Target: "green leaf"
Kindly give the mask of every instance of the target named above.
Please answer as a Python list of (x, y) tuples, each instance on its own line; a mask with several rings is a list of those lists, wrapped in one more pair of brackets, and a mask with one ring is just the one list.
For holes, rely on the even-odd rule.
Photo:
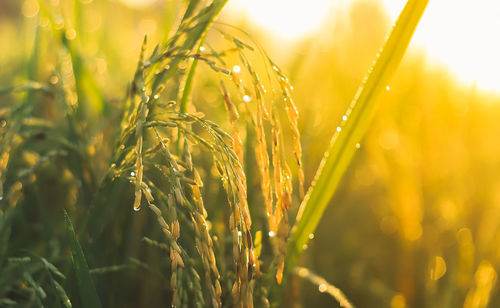
[[(202, 38), (214, 20), (218, 15), (227, 2), (229, 0), (214, 0), (203, 12), (203, 14), (201, 14), (197, 17), (198, 23), (190, 30), (188, 35), (185, 41), (183, 42), (181, 50), (192, 50), (195, 46)], [(152, 91), (154, 94), (158, 88), (160, 84), (162, 84), (176, 71), (177, 67), (181, 60), (181, 56), (173, 59), (171, 63), (169, 64), (171, 68), (167, 71), (162, 71), (161, 73), (157, 74), (153, 82)]]
[(70, 245), (72, 256), (72, 260), (76, 275), (79, 293), (82, 303), (82, 307), (87, 308), (97, 308), (101, 307), (101, 304), (91, 277), (88, 266), (81, 247), (77, 239), (70, 219), (66, 211), (64, 211), (65, 221), (67, 233), (70, 241)]
[(303, 250), (309, 239), (309, 235), (314, 232), (321, 218), (352, 158), (375, 113), (378, 104), (376, 99), (378, 95), (387, 85), (397, 68), (405, 52), (429, 0), (409, 0), (400, 15), (393, 29), (377, 59), (375, 64), (362, 84), (343, 118), (343, 122), (334, 136), (316, 174), (314, 181), (300, 207), (287, 249), (286, 269), (288, 273), (294, 266), (299, 255)]

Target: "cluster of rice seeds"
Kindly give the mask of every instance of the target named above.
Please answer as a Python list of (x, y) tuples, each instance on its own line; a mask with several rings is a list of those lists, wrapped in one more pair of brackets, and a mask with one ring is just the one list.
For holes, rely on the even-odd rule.
[[(242, 168), (243, 156), (243, 152), (242, 143), (238, 128), (238, 121), (239, 115), (236, 107), (231, 101), (225, 84), (221, 81), (221, 89), (225, 105), (232, 128), (233, 149), (237, 156), (238, 161), (237, 168), (235, 168), (236, 176), (236, 190), (238, 195), (237, 202), (234, 213), (230, 216), (230, 227), (233, 234), (233, 255), (237, 268), (237, 274), (238, 280), (234, 283), (232, 293), (235, 301), (245, 307), (253, 307), (253, 290), (250, 284), (257, 261), (254, 256), (252, 240), (250, 231), (251, 221), (247, 200), (247, 196), (246, 177)], [(246, 242), (247, 253), (240, 256), (240, 243)], [(244, 223), (243, 233), (235, 227), (241, 224), (241, 218)], [(242, 242), (241, 237), (245, 237)]]
[[(252, 78), (255, 94), (245, 85), (239, 74), (241, 72), (232, 70), (230, 78), (239, 91), (244, 102), (243, 106), (249, 117), (251, 123), (255, 129), (257, 138), (257, 144), (255, 154), (261, 177), (261, 189), (264, 197), (266, 208), (266, 216), (269, 223), (270, 229), (274, 230), (274, 222), (272, 200), (272, 191), (269, 173), (269, 157), (267, 149), (263, 119), (269, 120), (269, 114), (264, 103), (263, 95), (266, 92), (257, 74), (243, 52), (244, 49), (255, 50), (251, 46), (232, 36), (222, 30), (218, 29), (224, 38), (234, 43), (236, 47), (227, 49), (226, 51), (219, 53), (212, 51), (215, 56), (221, 63), (225, 63), (222, 57), (230, 53), (238, 53), (241, 61)], [(223, 82), (221, 80), (221, 86), (223, 94), (225, 106), (228, 112), (229, 118), (233, 128), (233, 136), (235, 140), (234, 148), (236, 153), (240, 153), (239, 157), (242, 162), (241, 139), (237, 131), (237, 125), (236, 121), (239, 117), (237, 114), (236, 108), (231, 102), (229, 98), (228, 92)], [(255, 117), (246, 103), (251, 101), (253, 96), (257, 101), (257, 113)]]
[[(184, 263), (179, 250), (175, 249), (178, 247), (177, 241), (180, 236), (180, 228), (176, 211), (176, 204), (183, 205), (184, 199), (182, 192), (181, 192), (179, 180), (177, 179), (173, 184), (170, 192), (167, 197), (167, 201), (171, 222), (171, 231), (173, 243), (170, 248), (171, 267), (172, 271), (171, 282), (171, 287), (173, 292), (172, 305), (174, 308), (178, 303), (178, 286), (182, 281), (180, 276), (178, 273), (178, 266), (184, 267)], [(161, 148), (161, 152), (164, 156), (167, 163), (166, 166), (168, 169), (169, 174), (174, 174), (179, 170), (179, 166), (168, 150), (167, 146), (163, 140), (155, 126), (153, 128)], [(168, 229), (168, 224), (163, 220), (159, 218), (159, 222), (165, 233)]]
[[(273, 101), (270, 114), (266, 108), (264, 97), (266, 92), (257, 74), (243, 52), (240, 50), (240, 59), (252, 78), (257, 104), (256, 116), (251, 118), (256, 131), (257, 143), (255, 154), (261, 177), (261, 187), (266, 207), (266, 215), (269, 225), (270, 237), (276, 236), (277, 240), (272, 240), (277, 258), (278, 267), (276, 276), (277, 282), (281, 283), (283, 272), (287, 241), (289, 229), (287, 211), (291, 206), (292, 182), (292, 175), (289, 167), (285, 160), (280, 122), (277, 108), (281, 106)], [(280, 86), (288, 121), (293, 134), (294, 144), (294, 154), (298, 169), (299, 190), (300, 198), (303, 198), (304, 173), (302, 166), (302, 150), (300, 142), (300, 134), (298, 128), (298, 112), (291, 96), (293, 88), (289, 83), (287, 78), (271, 60), (267, 58), (275, 74), (276, 79)], [(273, 170), (274, 186), (271, 181), (269, 159), (263, 122), (266, 120), (271, 122), (272, 145), (271, 149)], [(241, 92), (243, 88), (242, 96), (250, 92), (243, 86), (238, 78), (232, 77)], [(273, 187), (276, 199), (276, 203), (273, 208)], [(242, 49), (241, 44), (236, 45)]]
[[(142, 151), (142, 141), (139, 137), (138, 145), (135, 150), (136, 160), (135, 177), (132, 178), (136, 188), (139, 186), (139, 192), (136, 191), (134, 205), (135, 211), (140, 209), (142, 193), (145, 197), (149, 208), (156, 216), (158, 222), (170, 246), (169, 253), (171, 261), (171, 273), (170, 284), (172, 291), (172, 307), (181, 306), (180, 303), (188, 301), (187, 290), (182, 291), (183, 279), (192, 280), (188, 277), (183, 277), (182, 273), (185, 266), (185, 259), (189, 257), (179, 244), (178, 240), (180, 237), (180, 227), (177, 215), (177, 205), (183, 206), (186, 202), (177, 173), (181, 168), (168, 149), (165, 139), (161, 137), (156, 127), (168, 127), (170, 122), (144, 122), (143, 127), (152, 127), (157, 137), (158, 145), (145, 151)], [(153, 183), (149, 181), (147, 183), (143, 181), (143, 158), (159, 151), (162, 153), (167, 163), (160, 168), (168, 176), (169, 182), (171, 187), (167, 196), (164, 196), (168, 209), (167, 215), (169, 222), (166, 221), (159, 207), (154, 204), (155, 200), (151, 188), (155, 188), (156, 194), (160, 194), (160, 190), (154, 187)], [(198, 297), (198, 303), (204, 299), (202, 295)], [(201, 293), (201, 287), (199, 289)]]
[[(142, 46), (140, 58), (133, 83), (130, 97), (132, 109), (130, 115), (124, 117), (131, 120), (128, 126), (123, 129), (120, 141), (124, 144), (130, 137), (135, 136), (136, 141), (134, 150), (125, 155), (120, 164), (122, 170), (126, 168), (131, 159), (135, 157), (134, 168), (132, 175), (132, 179), (135, 185), (135, 195), (133, 207), (136, 211), (140, 209), (143, 193), (145, 197), (149, 208), (153, 211), (162, 230), (170, 244), (170, 254), (172, 274), (170, 283), (173, 294), (172, 301), (172, 306), (176, 306), (181, 302), (181, 298), (187, 298), (187, 293), (184, 295), (179, 289), (182, 285), (182, 270), (185, 266), (181, 248), (177, 241), (180, 236), (180, 228), (176, 210), (176, 204), (184, 205), (184, 197), (181, 191), (179, 179), (177, 178), (167, 199), (169, 211), (170, 225), (164, 218), (161, 211), (154, 203), (154, 198), (149, 185), (143, 181), (144, 169), (144, 159), (148, 153), (150, 155), (159, 151), (164, 154), (170, 174), (175, 174), (179, 169), (177, 162), (170, 154), (166, 145), (165, 140), (161, 138), (156, 128), (157, 126), (168, 127), (173, 127), (178, 126), (173, 122), (147, 121), (152, 102), (157, 99), (162, 87), (157, 87), (154, 100), (150, 100), (150, 96), (146, 92), (144, 77), (145, 73), (144, 55), (146, 47), (146, 37)], [(153, 127), (158, 140), (157, 146), (144, 151), (144, 129)], [(139, 103), (135, 102), (136, 96), (139, 96)], [(135, 123), (135, 132), (133, 128), (130, 123)], [(123, 151), (124, 147), (120, 147), (118, 152)], [(173, 196), (175, 196), (176, 201), (174, 203)]]
[[(142, 182), (141, 186), (142, 192), (145, 195), (149, 209), (154, 213), (161, 228), (169, 244), (168, 250), (171, 261), (171, 273), (170, 284), (172, 291), (172, 307), (180, 306), (181, 301), (182, 281), (183, 280), (182, 269), (186, 267), (185, 260), (189, 262), (189, 258), (178, 242), (180, 235), (180, 227), (177, 215), (176, 207), (172, 191), (166, 196), (150, 181), (147, 180), (148, 184), (146, 182)], [(158, 206), (154, 204), (155, 200), (153, 196), (153, 189), (156, 194), (160, 196), (165, 200), (168, 207), (167, 216), (169, 219), (170, 223), (167, 223), (161, 210)], [(203, 299), (203, 296), (199, 294), (198, 299)], [(201, 294), (201, 286), (198, 289)], [(186, 302), (187, 298), (182, 300)], [(199, 285), (199, 280), (197, 284)], [(187, 297), (187, 295), (182, 297)]]
[[(232, 293), (235, 305), (245, 307), (253, 307), (253, 287), (252, 280), (257, 272), (257, 261), (254, 255), (254, 250), (250, 230), (251, 224), (251, 220), (246, 197), (246, 181), (241, 162), (233, 147), (235, 142), (232, 136), (223, 131), (216, 123), (202, 119), (192, 114), (180, 114), (174, 119), (181, 120), (187, 120), (197, 122), (211, 137), (210, 141), (188, 131), (184, 131), (185, 135), (195, 139), (205, 146), (211, 151), (214, 158), (215, 165), (221, 177), (224, 189), (226, 190), (228, 202), (231, 207), (231, 212), (229, 220), (229, 225), (233, 238), (233, 259), (236, 265), (236, 276), (237, 278), (232, 287)], [(230, 110), (235, 106), (229, 100), (227, 103)], [(236, 119), (236, 110), (235, 108), (232, 117)]]
[[(143, 193), (150, 208), (157, 216), (158, 221), (168, 238), (173, 241), (170, 253), (172, 261), (172, 289), (175, 295), (173, 304), (177, 304), (179, 296), (178, 287), (182, 280), (177, 276), (184, 264), (181, 251), (176, 250), (180, 230), (177, 220), (168, 215), (171, 220), (170, 225), (164, 220), (158, 207), (154, 205), (150, 187), (143, 182), (144, 164), (143, 159), (161, 150), (168, 162), (167, 175), (172, 190), (167, 197), (169, 207), (174, 208), (178, 205), (187, 210), (192, 220), (196, 236), (195, 240), (205, 271), (205, 279), (208, 286), (214, 307), (221, 305), (221, 290), (218, 271), (212, 247), (213, 243), (208, 231), (206, 216), (200, 190), (201, 179), (196, 179), (196, 171), (193, 167), (188, 143), (184, 138), (205, 145), (212, 151), (217, 168), (220, 172), (232, 211), (230, 218), (230, 228), (233, 235), (233, 255), (236, 266), (237, 279), (233, 286), (232, 294), (237, 305), (248, 307), (253, 306), (253, 287), (251, 283), (254, 273), (260, 275), (258, 263), (254, 254), (250, 230), (251, 222), (247, 201), (246, 177), (243, 171), (243, 149), (238, 127), (239, 114), (236, 107), (231, 101), (225, 85), (221, 82), (222, 92), (232, 130), (231, 136), (221, 130), (216, 124), (192, 114), (175, 114), (166, 121), (150, 119), (149, 112), (156, 104), (164, 82), (174, 70), (180, 60), (190, 58), (203, 61), (213, 70), (230, 76), (242, 95), (244, 101), (248, 103), (254, 97), (257, 103), (256, 116), (251, 113), (246, 103), (244, 106), (256, 131), (257, 143), (255, 154), (262, 179), (261, 184), (271, 235), (278, 236), (273, 242), (278, 260), (277, 281), (281, 282), (286, 239), (288, 235), (288, 222), (287, 211), (291, 203), (292, 184), (291, 173), (284, 159), (282, 147), (279, 116), (277, 111), (268, 112), (264, 100), (265, 90), (256, 73), (241, 50), (253, 48), (234, 37), (231, 41), (237, 46), (222, 53), (194, 53), (175, 45), (187, 31), (182, 30), (201, 14), (188, 19), (169, 43), (165, 52), (161, 53), (157, 47), (149, 59), (144, 62), (145, 40), (129, 97), (130, 102), (129, 113), (123, 117), (130, 121), (128, 126), (122, 127), (121, 146), (115, 158), (121, 157), (120, 168), (122, 172), (129, 172), (131, 163), (134, 163), (133, 173), (135, 188), (134, 209), (139, 210)], [(303, 175), (301, 157), (300, 137), (297, 126), (298, 114), (291, 97), (292, 88), (279, 69), (270, 61), (279, 81), (285, 105), (272, 103), (273, 109), (279, 106), (286, 109), (290, 125), (294, 138), (294, 153), (299, 169), (300, 192), (302, 197)], [(186, 198), (180, 180), (180, 167), (168, 150), (165, 139), (160, 137), (156, 127), (175, 127), (183, 134), (178, 141), (182, 150), (183, 166), (194, 173), (195, 180), (186, 181), (191, 186), (190, 202)], [(253, 81), (249, 90), (234, 72), (226, 69), (223, 55), (239, 51), (241, 61), (247, 69)], [(264, 126), (266, 120), (271, 123), (273, 139), (273, 143), (271, 147), (274, 181), (271, 181), (271, 170)], [(144, 149), (144, 128), (154, 128), (158, 141), (157, 147)], [(188, 122), (198, 122), (214, 139), (210, 142), (193, 133)], [(151, 89), (147, 92), (144, 79), (153, 72)], [(131, 138), (135, 138), (135, 145), (132, 151), (124, 146)], [(277, 198), (273, 207), (273, 191)], [(211, 58), (218, 60), (223, 66), (218, 65)], [(140, 97), (136, 103), (136, 96)]]
[(302, 147), (300, 141), (300, 132), (298, 128), (298, 122), (299, 114), (291, 95), (293, 87), (289, 82), (287, 77), (282, 73), (278, 66), (277, 66), (270, 60), (269, 60), (272, 65), (273, 70), (276, 72), (282, 93), (285, 104), (285, 108), (287, 112), (287, 117), (293, 134), (294, 142), (294, 154), (296, 162), (298, 167), (298, 171), (299, 189), (300, 199), (304, 199), (304, 174), (302, 160)]
[(286, 251), (286, 241), (288, 237), (289, 226), (288, 225), (288, 209), (290, 208), (291, 204), (292, 183), (291, 172), (287, 164), (282, 157), (283, 153), (282, 148), (281, 135), (277, 112), (273, 110), (271, 115), (272, 133), (272, 155), (274, 171), (273, 175), (276, 200), (276, 203), (273, 217), (275, 230), (271, 230), (278, 240), (274, 241), (276, 257), (277, 257), (277, 269), (276, 278), (278, 283), (280, 284), (283, 276), (284, 262)]
[(137, 113), (135, 117), (135, 135), (136, 139), (135, 152), (135, 194), (133, 207), (137, 212), (140, 208), (143, 188), (143, 130), (149, 111), (148, 104), (149, 98), (146, 94), (146, 90), (143, 77), (144, 67), (144, 54), (146, 49), (147, 37), (145, 37), (141, 48), (140, 58), (134, 79), (131, 100), (135, 101), (135, 95), (139, 94), (140, 100), (136, 109)]
[(255, 130), (256, 132), (257, 145), (255, 151), (256, 160), (261, 177), (261, 181), (260, 183), (266, 209), (266, 218), (267, 218), (270, 230), (275, 230), (273, 210), (273, 199), (270, 175), (269, 155), (268, 155), (266, 138), (263, 121), (266, 115), (266, 111), (263, 102), (262, 95), (259, 88), (256, 87), (257, 100), (258, 100)]
[[(213, 307), (221, 307), (222, 305), (221, 299), (222, 291), (221, 285), (219, 280), (220, 276), (218, 269), (216, 265), (216, 260), (213, 249), (213, 240), (209, 233), (209, 228), (206, 220), (207, 214), (200, 191), (200, 187), (203, 185), (196, 169), (194, 169), (195, 177), (195, 184), (190, 186), (195, 207), (195, 211), (193, 217), (193, 224), (195, 228), (196, 238), (195, 237), (196, 246), (201, 257), (205, 272), (205, 277), (206, 283), (209, 288)], [(212, 281), (212, 277), (213, 275), (213, 283)]]
[[(169, 190), (167, 195), (153, 184), (150, 180), (148, 184), (154, 194), (158, 196), (159, 202), (166, 204), (167, 208), (166, 216), (170, 222), (170, 225), (164, 220), (160, 209), (155, 206), (149, 206), (152, 211), (157, 215), (159, 223), (162, 227), (163, 232), (169, 245), (164, 247), (170, 255), (172, 273), (170, 283), (173, 294), (172, 302), (172, 306), (186, 307), (195, 305), (198, 307), (204, 307), (205, 304), (203, 294), (203, 289), (200, 282), (200, 278), (194, 266), (192, 259), (178, 242), (180, 235), (180, 227), (179, 225), (176, 199), (174, 189)], [(194, 294), (194, 298), (188, 295), (188, 290), (190, 294)]]
[(238, 128), (238, 124), (239, 114), (235, 105), (231, 101), (229, 94), (225, 85), (222, 80), (220, 83), (221, 88), (226, 109), (228, 113), (228, 117), (232, 128), (233, 148), (239, 159), (241, 164), (243, 161), (243, 153), (242, 142), (239, 133)]
[[(257, 161), (261, 160), (259, 167), (261, 171), (263, 182), (262, 186), (270, 184), (269, 174), (268, 157), (265, 142), (264, 130), (261, 123), (265, 120), (270, 120), (271, 124), (272, 143), (271, 148), (273, 171), (274, 192), (276, 199), (276, 203), (272, 215), (268, 216), (271, 237), (276, 236), (276, 240), (273, 241), (277, 260), (277, 269), (276, 278), (278, 283), (281, 283), (283, 276), (284, 263), (286, 252), (286, 242), (289, 234), (288, 211), (291, 206), (291, 199), (293, 187), (292, 182), (292, 173), (284, 157), (283, 142), (283, 135), (281, 132), (281, 124), (278, 109), (280, 106), (273, 101), (270, 114), (266, 111), (263, 99), (265, 93), (257, 75), (253, 70), (246, 59), (242, 58), (254, 80), (254, 86), (258, 103), (256, 123), (257, 140), (262, 150), (256, 153)], [(304, 178), (304, 174), (302, 166), (302, 150), (300, 142), (300, 134), (298, 128), (298, 112), (294, 103), (291, 97), (291, 90), (294, 88), (288, 83), (288, 79), (284, 76), (276, 65), (269, 59), (268, 59), (279, 82), (290, 128), (292, 130), (294, 141), (294, 155), (298, 168), (299, 190), (301, 200), (304, 194), (303, 186)], [(272, 208), (267, 205), (267, 203), (272, 203), (272, 191), (268, 191), (266, 187), (262, 187), (266, 202), (266, 209)], [(261, 139), (258, 137), (262, 135)]]
[[(251, 84), (249, 88), (240, 77), (239, 70), (232, 72), (230, 78), (239, 91), (243, 101), (243, 108), (248, 113), (248, 117), (255, 130), (257, 144), (255, 148), (255, 156), (261, 178), (260, 183), (266, 209), (266, 217), (268, 221), (270, 235), (278, 265), (276, 277), (279, 284), (282, 280), (287, 239), (289, 234), (288, 210), (291, 206), (292, 182), (292, 174), (285, 158), (283, 135), (280, 128), (280, 123), (279, 109), (283, 109), (286, 113), (289, 126), (293, 136), (293, 152), (298, 168), (299, 195), (302, 200), (304, 193), (304, 175), (302, 163), (302, 148), (300, 142), (300, 135), (298, 127), (298, 111), (291, 97), (293, 88), (289, 83), (288, 79), (264, 51), (260, 50), (262, 55), (269, 65), (268, 78), (271, 85), (278, 84), (279, 94), (272, 88), (273, 97), (270, 112), (267, 110), (265, 101), (266, 91), (258, 75), (245, 55), (245, 50), (254, 50), (251, 46), (223, 31), (219, 30), (223, 37), (234, 45), (242, 64), (246, 69), (251, 80)], [(264, 125), (265, 120), (271, 124), (272, 143), (271, 148), (273, 175), (271, 176), (270, 160), (267, 147)], [(222, 83), (224, 100), (234, 132), (235, 122), (233, 112), (236, 108), (230, 101), (225, 87)], [(254, 98), (257, 103), (255, 115), (248, 106)], [(234, 148), (237, 153), (240, 146), (239, 136), (232, 136), (235, 140)], [(222, 62), (220, 53), (215, 57)], [(273, 192), (276, 199), (273, 207)]]
[[(195, 243), (202, 261), (205, 272), (205, 281), (209, 291), (213, 307), (221, 307), (222, 303), (221, 301), (222, 289), (220, 283), (220, 274), (217, 267), (215, 255), (213, 249), (213, 240), (209, 233), (209, 229), (207, 221), (207, 213), (204, 206), (200, 188), (203, 184), (198, 172), (192, 165), (189, 145), (186, 139), (184, 143), (184, 163), (188, 171), (193, 172), (194, 180), (184, 176), (177, 177), (181, 168), (175, 159), (170, 153), (155, 128), (158, 139), (162, 145), (162, 149), (168, 162), (169, 174), (176, 176), (170, 183), (173, 188), (176, 203), (187, 209), (191, 218), (195, 232)], [(190, 187), (191, 193), (190, 201), (185, 197), (184, 190), (179, 179)], [(175, 209), (174, 199), (171, 194), (169, 197), (169, 207)], [(178, 221), (176, 221), (178, 227)]]
[[(275, 217), (273, 211), (273, 191), (271, 182), (269, 158), (267, 147), (266, 136), (264, 125), (265, 120), (270, 121), (270, 115), (265, 105), (264, 98), (266, 91), (260, 80), (258, 75), (244, 54), (243, 49), (254, 49), (235, 38), (232, 39), (238, 49), (241, 62), (248, 72), (252, 80), (252, 87), (249, 88), (245, 86), (239, 76), (233, 72), (232, 79), (234, 83), (240, 91), (240, 93), (243, 98), (245, 109), (249, 116), (251, 123), (255, 130), (257, 142), (255, 149), (255, 156), (261, 178), (260, 185), (266, 209), (266, 216), (271, 234), (275, 234), (276, 230)], [(256, 114), (253, 115), (247, 103), (251, 101), (252, 96), (257, 101)], [(254, 93), (249, 89), (253, 89)]]
[(204, 206), (203, 200), (200, 189), (204, 185), (197, 170), (193, 167), (190, 146), (186, 138), (181, 138), (184, 140), (183, 145), (183, 161), (186, 165), (186, 169), (193, 174), (194, 179), (184, 177), (182, 178), (191, 190), (191, 199), (194, 206), (191, 210), (191, 217), (195, 232), (195, 244), (202, 261), (205, 272), (205, 281), (210, 293), (211, 301), (214, 308), (222, 306), (221, 296), (222, 292), (220, 281), (220, 274), (216, 264), (216, 260), (213, 248), (213, 241), (209, 231), (209, 227), (207, 221), (207, 212)]
[[(154, 213), (161, 228), (170, 246), (169, 251), (172, 274), (170, 282), (172, 293), (172, 306), (174, 307), (178, 305), (180, 301), (179, 288), (182, 284), (181, 268), (185, 268), (185, 263), (182, 255), (186, 255), (177, 241), (180, 236), (180, 227), (177, 215), (175, 203), (172, 196), (175, 191), (171, 191), (168, 196), (164, 197), (168, 206), (168, 215), (170, 223), (167, 223), (159, 207), (154, 203), (155, 199), (151, 188), (154, 188), (156, 194), (160, 194), (160, 190), (156, 188), (152, 182), (146, 183), (143, 179), (143, 158), (160, 150), (164, 153), (168, 151), (165, 140), (158, 135), (155, 124), (162, 127), (161, 123), (146, 122), (144, 118), (141, 123), (137, 123), (135, 127), (141, 127), (141, 134), (136, 129), (137, 141), (134, 151), (135, 153), (135, 173), (132, 173), (131, 181), (135, 184), (136, 192), (135, 190), (134, 210), (139, 210), (141, 205), (142, 193), (145, 196), (149, 209)], [(143, 152), (142, 129), (146, 127), (153, 127), (157, 136), (158, 141), (158, 145)], [(131, 151), (124, 158), (120, 165), (122, 170), (127, 170), (127, 162), (131, 163)], [(169, 163), (167, 169), (170, 174), (177, 164), (170, 155), (166, 155)], [(136, 118), (141, 120), (141, 117)]]

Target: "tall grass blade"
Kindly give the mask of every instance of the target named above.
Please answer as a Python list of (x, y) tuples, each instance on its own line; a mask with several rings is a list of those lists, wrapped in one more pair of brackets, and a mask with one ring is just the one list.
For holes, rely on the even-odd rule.
[(357, 144), (363, 137), (374, 115), (377, 105), (377, 96), (387, 85), (398, 66), (408, 46), (413, 34), (426, 7), (428, 0), (409, 0), (400, 15), (374, 65), (360, 87), (344, 117), (342, 125), (338, 128), (322, 161), (311, 186), (300, 207), (291, 238), (288, 244), (286, 266), (288, 273), (293, 268), (299, 255), (303, 250), (309, 239), (309, 235), (315, 231), (325, 209), (332, 197), (357, 148)]
[(87, 308), (100, 308), (101, 304), (91, 277), (89, 269), (82, 249), (77, 239), (70, 219), (66, 211), (64, 211), (65, 223), (67, 232), (70, 242), (70, 246), (72, 255), (72, 259), (76, 275), (78, 287), (82, 303), (82, 307)]

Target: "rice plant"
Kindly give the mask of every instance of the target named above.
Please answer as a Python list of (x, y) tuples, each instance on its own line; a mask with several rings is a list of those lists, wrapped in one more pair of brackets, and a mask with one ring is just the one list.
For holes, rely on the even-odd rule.
[[(0, 304), (6, 306), (94, 307), (170, 305), (174, 307), (265, 307), (279, 305), (283, 299), (282, 289), (292, 272), (323, 287), (345, 307), (352, 306), (341, 291), (306, 269), (293, 267), (333, 193), (374, 113), (377, 95), (390, 79), (406, 49), (427, 1), (417, 0), (409, 1), (372, 70), (356, 96), (320, 168), (321, 172), (304, 199), (305, 180), (298, 111), (293, 97), (294, 88), (281, 68), (245, 30), (215, 21), (228, 0), (201, 1), (191, 0), (175, 22), (176, 28), (161, 42), (154, 42), (145, 34), (135, 69), (122, 96), (111, 98), (90, 72), (79, 35), (83, 33), (84, 3), (79, 1), (40, 1), (28, 2), (39, 9), (40, 17), (23, 81), (2, 86), (0, 158)], [(208, 110), (193, 94), (196, 77), (207, 73), (213, 81), (210, 86), (222, 108), (216, 112)], [(259, 188), (248, 189), (248, 176), (258, 177)], [(52, 63), (49, 70), (41, 64), (44, 60)]]

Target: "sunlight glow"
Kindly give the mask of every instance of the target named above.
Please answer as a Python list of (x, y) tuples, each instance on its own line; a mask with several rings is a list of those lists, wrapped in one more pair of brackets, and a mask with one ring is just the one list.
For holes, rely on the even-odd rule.
[[(461, 81), (467, 84), (474, 84), (482, 90), (500, 92), (500, 40), (498, 40), (498, 32), (500, 28), (500, 0), (481, 0), (477, 1), (461, 0), (431, 0), (416, 32), (413, 40), (415, 45), (424, 47), (428, 54), (430, 60), (446, 67)], [(405, 0), (383, 0), (394, 21), (406, 2)]]
[[(475, 84), (479, 89), (500, 92), (500, 41), (497, 37), (497, 33), (500, 28), (500, 1), (496, 0), (431, 0), (413, 39), (412, 45), (416, 47), (422, 47), (426, 50), (430, 62), (449, 69), (460, 81), (466, 84)], [(307, 1), (297, 0), (231, 0), (228, 4), (230, 10), (235, 14), (244, 14), (253, 22), (279, 38), (289, 41), (302, 38), (319, 30), (322, 24), (328, 19), (334, 18), (336, 9), (354, 3), (356, 0), (311, 0)], [(357, 0), (378, 2), (385, 6), (390, 17), (395, 21), (407, 0)]]
[(156, 0), (121, 0), (121, 2), (128, 6), (137, 8), (146, 7), (151, 5), (158, 1)]
[(311, 0), (307, 1), (297, 0), (232, 0), (227, 5), (229, 10), (233, 11), (233, 14), (241, 14), (245, 15), (254, 23), (269, 31), (274, 35), (287, 40), (299, 38), (311, 33), (319, 28), (326, 19), (332, 5), (332, 0)]

